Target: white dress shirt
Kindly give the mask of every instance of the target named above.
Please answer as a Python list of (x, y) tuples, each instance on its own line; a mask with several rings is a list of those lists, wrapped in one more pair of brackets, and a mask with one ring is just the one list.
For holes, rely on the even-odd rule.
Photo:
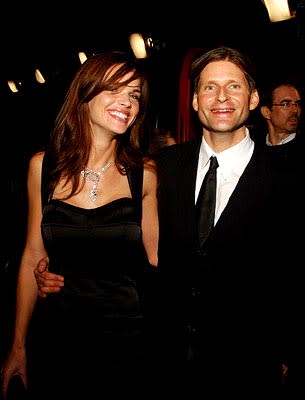
[(248, 163), (253, 153), (254, 147), (254, 143), (249, 134), (249, 130), (247, 128), (245, 138), (237, 144), (219, 153), (214, 153), (203, 137), (200, 149), (197, 172), (195, 195), (195, 202), (197, 200), (201, 185), (205, 175), (209, 167), (209, 160), (211, 156), (215, 155), (217, 158), (219, 166), (217, 169), (216, 206), (214, 224), (216, 224), (230, 197), (237, 184), (239, 179)]

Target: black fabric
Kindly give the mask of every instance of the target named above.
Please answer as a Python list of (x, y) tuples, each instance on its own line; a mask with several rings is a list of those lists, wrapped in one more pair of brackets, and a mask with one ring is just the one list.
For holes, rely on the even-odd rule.
[(131, 190), (132, 196), (134, 200), (135, 203), (138, 220), (141, 221), (142, 215), (142, 198), (143, 174), (144, 170), (143, 167), (139, 168), (138, 166), (137, 168), (129, 169), (127, 172), (127, 176)]
[(42, 210), (46, 204), (47, 204), (48, 200), (51, 195), (49, 188), (49, 181), (50, 179), (49, 172), (51, 161), (50, 155), (46, 152), (43, 158), (41, 176), (41, 196)]
[[(45, 299), (40, 299), (34, 313), (30, 330), (29, 344), (30, 392), (34, 399), (38, 398), (44, 388), (51, 387), (46, 398), (55, 398), (56, 393), (66, 393), (69, 399), (78, 393), (97, 390), (112, 385), (114, 376), (120, 381), (140, 376), (146, 369), (144, 365), (145, 344), (144, 327), (144, 305), (143, 274), (147, 259), (142, 241), (141, 218), (141, 200), (143, 172), (139, 169), (130, 171), (131, 192), (136, 198), (120, 198), (94, 209), (83, 209), (59, 200), (49, 199), (43, 208), (43, 215), (41, 227), (45, 247), (50, 259), (49, 271), (65, 275), (65, 285), (59, 294), (50, 295)], [(48, 179), (44, 176), (49, 172), (45, 167), (42, 179), (42, 192), (48, 198), (46, 191)], [(48, 348), (47, 355), (41, 350), (46, 344)]]
[(202, 248), (212, 229), (214, 225), (215, 210), (216, 200), (216, 194), (217, 174), (218, 162), (216, 157), (212, 156), (210, 159), (210, 165), (202, 183), (198, 197), (196, 205), (197, 216), (198, 230), (199, 242), (200, 248)]

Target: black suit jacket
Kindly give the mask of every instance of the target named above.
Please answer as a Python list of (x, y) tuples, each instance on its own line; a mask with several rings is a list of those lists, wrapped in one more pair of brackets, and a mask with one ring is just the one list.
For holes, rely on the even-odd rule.
[(296, 215), (281, 214), (282, 204), (297, 197), (299, 188), (296, 177), (282, 175), (264, 149), (256, 147), (252, 156), (225, 208), (209, 238), (203, 251), (198, 251), (195, 211), (195, 186), (200, 143), (190, 142), (172, 146), (159, 158), (159, 205), (160, 227), (159, 258), (160, 294), (159, 322), (162, 342), (166, 343), (166, 352), (175, 366), (188, 359), (185, 365), (200, 365), (211, 379), (237, 376), (257, 382), (259, 368), (266, 382), (273, 379), (276, 367), (287, 354), (286, 337), (287, 308), (283, 301), (286, 296), (295, 261), (297, 245), (294, 239)]

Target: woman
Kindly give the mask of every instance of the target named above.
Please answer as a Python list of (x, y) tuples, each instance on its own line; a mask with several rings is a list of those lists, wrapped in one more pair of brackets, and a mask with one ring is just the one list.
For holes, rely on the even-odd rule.
[[(34, 155), (30, 161), (28, 175), (28, 191), (29, 205), (27, 239), (20, 266), (18, 281), (15, 331), (11, 349), (2, 368), (3, 394), (12, 376), (19, 375), (27, 387), (30, 398), (53, 398), (58, 395), (69, 397), (110, 385), (114, 378), (127, 379), (138, 376), (144, 369), (143, 274), (145, 267), (157, 267), (158, 225), (156, 191), (157, 183), (156, 171), (152, 162), (143, 158), (140, 149), (140, 143), (148, 98), (146, 77), (136, 60), (121, 52), (114, 51), (94, 55), (81, 66), (72, 82), (55, 122), (47, 150)], [(65, 276), (65, 284), (60, 293), (38, 301), (38, 290), (33, 271), (39, 260), (49, 255), (49, 271)]]

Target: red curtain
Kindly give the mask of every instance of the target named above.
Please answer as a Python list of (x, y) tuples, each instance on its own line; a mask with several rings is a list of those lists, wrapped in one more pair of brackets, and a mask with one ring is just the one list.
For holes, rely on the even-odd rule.
[(191, 83), (189, 74), (190, 70), (190, 65), (197, 55), (204, 50), (201, 48), (192, 48), (185, 54), (180, 73), (179, 88), (178, 110), (177, 137), (177, 141), (178, 143), (190, 140), (195, 139), (197, 135), (196, 132), (196, 128), (192, 116), (192, 103)]

